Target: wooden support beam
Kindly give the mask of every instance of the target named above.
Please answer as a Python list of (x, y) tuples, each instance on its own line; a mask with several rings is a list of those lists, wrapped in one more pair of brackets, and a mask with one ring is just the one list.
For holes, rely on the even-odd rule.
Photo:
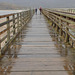
[(56, 24), (56, 31), (59, 32), (59, 28)]
[[(7, 33), (7, 44), (10, 40), (10, 23), (7, 23), (7, 30), (8, 28)], [(9, 15), (7, 18), (7, 21), (9, 21)]]
[(19, 30), (19, 13), (17, 13), (17, 33)]
[(22, 13), (20, 13), (20, 29), (22, 26)]
[(13, 35), (16, 33), (15, 28), (15, 15), (13, 15)]
[[(68, 33), (64, 33), (66, 34), (65, 41), (66, 43), (69, 42), (69, 37)], [(68, 32), (68, 28), (66, 28), (66, 32)]]

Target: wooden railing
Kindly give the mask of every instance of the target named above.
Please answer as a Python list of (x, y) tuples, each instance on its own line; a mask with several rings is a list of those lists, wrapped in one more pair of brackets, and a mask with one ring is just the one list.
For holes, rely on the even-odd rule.
[(51, 9), (52, 10), (48, 9), (43, 9), (42, 12), (52, 23), (52, 27), (56, 30), (59, 35), (60, 33), (60, 36), (65, 43), (68, 43), (72, 46), (70, 47), (74, 47), (75, 49), (75, 16), (70, 14), (63, 13), (55, 11), (54, 11)]
[[(68, 13), (68, 14), (75, 14), (75, 8), (54, 8), (54, 9), (52, 8), (52, 9), (50, 9), (51, 10), (59, 12)], [(49, 9), (48, 10), (49, 10)]]
[(0, 16), (0, 21), (1, 19), (0, 26), (0, 55), (3, 54), (11, 43), (13, 41), (23, 28), (28, 22), (30, 20), (34, 13), (34, 10), (27, 10), (25, 11), (24, 11), (16, 13), (5, 15)]

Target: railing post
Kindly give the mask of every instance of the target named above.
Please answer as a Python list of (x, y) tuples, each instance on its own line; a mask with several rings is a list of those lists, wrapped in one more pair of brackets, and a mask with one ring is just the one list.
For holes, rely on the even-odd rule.
[(24, 19), (26, 25), (26, 10), (24, 13)]
[(29, 18), (29, 9), (27, 12)]
[(29, 9), (28, 11), (28, 17), (29, 15)]
[(26, 12), (24, 12), (24, 22), (26, 25)]
[(69, 37), (68, 32), (68, 28), (66, 26), (66, 33), (65, 42), (69, 42)]
[(59, 30), (58, 25), (56, 25), (56, 30), (58, 33)]
[[(57, 32), (58, 32), (58, 25), (56, 23), (55, 27)], [(58, 18), (56, 16), (55, 18), (56, 22), (58, 22)]]
[(20, 25), (22, 28), (22, 11), (20, 14)]
[(60, 28), (60, 36), (62, 36), (62, 28)]
[(15, 13), (13, 16), (13, 36), (15, 33)]
[(7, 44), (9, 42), (10, 38), (10, 26), (9, 19), (9, 15), (7, 18), (8, 23), (7, 24), (7, 30), (8, 28), (7, 33)]
[(28, 15), (28, 11), (26, 11), (26, 21), (27, 23)]
[[(59, 19), (60, 30), (60, 36), (62, 36), (62, 23), (61, 25), (62, 22), (60, 18)], [(60, 15), (60, 17), (61, 17), (61, 16)]]
[[(65, 42), (69, 42), (69, 35), (68, 34), (69, 28), (66, 27), (66, 32), (65, 30), (66, 37), (65, 38)], [(67, 26), (70, 26), (68, 25), (70, 24), (66, 23)], [(69, 18), (67, 17), (65, 18), (69, 20)]]
[(29, 16), (31, 19), (31, 8), (29, 11)]
[(21, 14), (21, 19), (22, 25), (23, 27), (23, 11)]
[(19, 26), (19, 30), (21, 26), (21, 13), (18, 15), (20, 15), (19, 20), (20, 25)]
[(23, 23), (22, 24), (24, 25), (24, 12), (22, 12), (22, 21)]
[(17, 13), (17, 33), (19, 30), (19, 13)]
[(23, 25), (25, 25), (24, 16), (25, 16), (23, 11)]

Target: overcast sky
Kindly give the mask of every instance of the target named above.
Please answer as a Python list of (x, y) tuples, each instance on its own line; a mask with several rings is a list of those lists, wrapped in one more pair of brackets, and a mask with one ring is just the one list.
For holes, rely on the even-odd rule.
[(5, 2), (15, 4), (22, 6), (31, 7), (31, 6), (34, 7), (38, 7), (51, 8), (75, 8), (75, 0), (0, 0), (0, 2), (4, 1)]

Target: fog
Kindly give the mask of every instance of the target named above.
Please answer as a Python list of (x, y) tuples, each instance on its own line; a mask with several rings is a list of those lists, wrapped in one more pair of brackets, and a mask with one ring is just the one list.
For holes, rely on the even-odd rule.
[(37, 7), (50, 8), (75, 8), (75, 0), (0, 0), (0, 2), (3, 2), (15, 4), (20, 6), (31, 7)]

